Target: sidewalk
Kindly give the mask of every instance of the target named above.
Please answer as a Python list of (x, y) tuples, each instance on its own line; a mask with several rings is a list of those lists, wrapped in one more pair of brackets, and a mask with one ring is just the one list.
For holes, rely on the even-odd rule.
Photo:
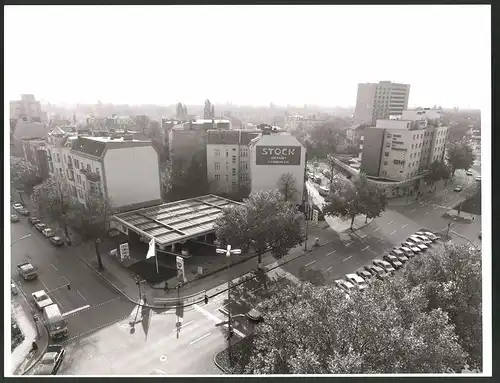
[[(82, 245), (79, 249), (73, 248), (78, 257), (110, 284), (119, 292), (133, 302), (137, 302), (139, 298), (139, 289), (135, 282), (132, 272), (107, 254), (102, 253), (102, 259), (105, 270), (97, 271), (97, 260), (93, 247), (88, 245)], [(189, 282), (180, 288), (180, 295), (184, 297), (190, 295), (206, 290), (209, 297), (219, 293), (227, 288), (227, 282), (228, 278), (234, 279), (253, 271), (257, 268), (257, 256), (256, 255), (237, 263), (237, 255), (232, 259), (233, 263), (228, 271), (226, 267), (210, 275), (199, 278)], [(331, 239), (333, 232), (325, 222), (320, 222), (317, 227), (310, 225), (309, 230), (308, 250), (312, 248), (315, 238), (319, 238), (320, 245), (323, 245)], [(167, 293), (162, 289), (155, 289), (143, 283), (141, 286), (141, 293), (146, 293), (147, 297), (177, 298), (177, 289), (170, 289)], [(303, 248), (303, 244), (290, 250), (289, 254), (279, 261), (280, 265), (285, 261), (304, 254)], [(267, 269), (279, 265), (275, 258), (269, 253), (265, 253), (262, 257), (262, 263)]]
[[(12, 296), (11, 305), (12, 313), (25, 337), (24, 341), (15, 348), (11, 356), (11, 370), (14, 375), (23, 375), (34, 367), (44, 354), (49, 342), (48, 333), (43, 325), (39, 325), (40, 337), (37, 337), (37, 332), (35, 323), (31, 315), (31, 307), (22, 292), (18, 290), (19, 292), (17, 296)], [(35, 340), (39, 348), (35, 353), (31, 352), (32, 344)]]

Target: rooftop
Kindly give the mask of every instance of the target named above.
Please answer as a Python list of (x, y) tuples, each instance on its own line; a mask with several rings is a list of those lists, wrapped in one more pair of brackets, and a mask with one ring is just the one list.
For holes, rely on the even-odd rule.
[(161, 245), (166, 246), (200, 236), (208, 233), (213, 232), (215, 220), (221, 216), (223, 209), (238, 204), (237, 202), (214, 195), (207, 195), (179, 201), (168, 203), (117, 214), (112, 217), (126, 227), (149, 239), (154, 237), (156, 242)]
[(129, 147), (150, 146), (152, 145), (150, 140), (142, 140), (134, 139), (132, 135), (129, 138), (119, 137), (114, 138), (110, 137), (98, 137), (80, 136), (74, 143), (72, 149), (74, 151), (80, 152), (91, 156), (101, 158), (103, 155), (106, 149), (123, 148)]
[(227, 131), (213, 130), (207, 130), (207, 144), (218, 145), (247, 145), (255, 138), (262, 133), (258, 131), (231, 130)]
[(43, 123), (35, 122), (26, 122), (20, 119), (19, 119), (14, 129), (13, 136), (20, 140), (27, 139), (41, 138), (45, 138), (48, 136), (49, 130)]

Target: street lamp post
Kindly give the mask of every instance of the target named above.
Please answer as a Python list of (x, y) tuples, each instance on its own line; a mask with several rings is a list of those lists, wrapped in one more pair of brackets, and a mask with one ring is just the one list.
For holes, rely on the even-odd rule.
[(227, 249), (221, 249), (217, 248), (216, 251), (217, 254), (224, 254), (227, 258), (228, 262), (227, 266), (228, 270), (228, 306), (227, 304), (228, 310), (228, 328), (229, 332), (228, 335), (228, 339), (229, 349), (231, 346), (231, 341), (230, 341), (232, 333), (231, 320), (231, 278), (229, 273), (230, 267), (230, 254), (238, 255), (242, 253), (240, 249), (231, 249), (231, 245), (227, 245)]

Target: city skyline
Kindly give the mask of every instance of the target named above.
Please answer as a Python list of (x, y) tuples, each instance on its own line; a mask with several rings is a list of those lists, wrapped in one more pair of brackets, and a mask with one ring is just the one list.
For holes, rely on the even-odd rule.
[[(358, 83), (385, 81), (411, 84), (409, 107), (440, 105), (444, 107), (480, 108), (489, 102), (490, 74), (490, 26), (489, 9), (485, 6), (405, 6), (361, 6), (259, 6), (153, 7), (17, 7), (6, 7), (5, 47), (6, 67), (6, 99), (14, 100), (24, 93), (36, 94), (37, 99), (57, 103), (96, 103), (172, 105), (177, 102), (198, 105), (208, 98), (215, 104), (224, 104), (268, 106), (270, 102), (279, 105), (355, 106)], [(92, 24), (106, 27), (89, 29)], [(33, 61), (33, 56), (47, 59)], [(420, 28), (435, 25), (439, 28)], [(273, 24), (271, 29), (261, 26)]]

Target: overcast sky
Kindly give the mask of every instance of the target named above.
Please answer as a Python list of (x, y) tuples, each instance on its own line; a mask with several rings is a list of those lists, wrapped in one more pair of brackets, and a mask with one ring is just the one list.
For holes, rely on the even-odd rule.
[(409, 106), (443, 106), (480, 107), (491, 100), (485, 90), (490, 89), (490, 6), (143, 6), (96, 6), (39, 6), (5, 7), (5, 69), (6, 99), (18, 99), (21, 93), (33, 93), (37, 98), (51, 102), (84, 103), (106, 102), (136, 104), (141, 103), (169, 104), (181, 101), (187, 104), (202, 104), (206, 98), (216, 103), (267, 105), (271, 102), (280, 105), (317, 104), (327, 106), (347, 106), (355, 104), (357, 83), (387, 80), (411, 84)]

